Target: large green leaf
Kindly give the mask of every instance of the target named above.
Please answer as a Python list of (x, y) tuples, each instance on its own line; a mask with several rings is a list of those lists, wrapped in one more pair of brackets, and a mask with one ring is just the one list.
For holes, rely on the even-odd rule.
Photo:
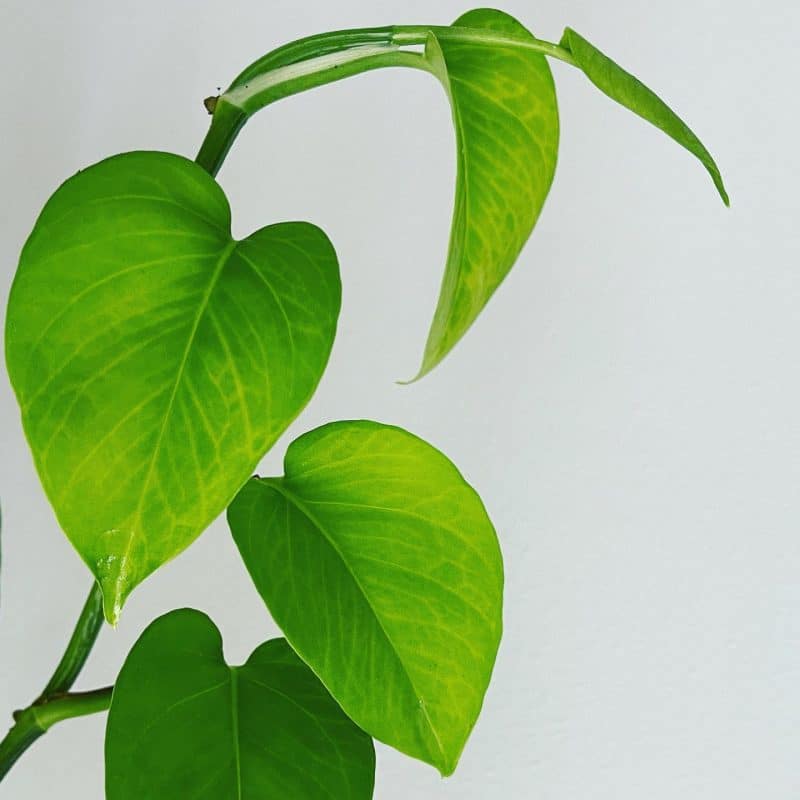
[(502, 562), (495, 532), (479, 497), (442, 453), (406, 431), (370, 421), (332, 423), (300, 437), (287, 450), (284, 478), (250, 480), (227, 512), (231, 530), (256, 586), (290, 643), (321, 679), (349, 716), (368, 733), (408, 754), (433, 764), (444, 774), (451, 774), (480, 710), (498, 649), (502, 624)]
[[(450, 97), (457, 142), (457, 172), (455, 204), (447, 262), (440, 295), (418, 378), (436, 366), (461, 338), (509, 272), (539, 217), (555, 172), (559, 134), (559, 123), (555, 90), (549, 65), (542, 54), (510, 44), (484, 43), (430, 34), (425, 53)], [(531, 40), (533, 36), (518, 22), (503, 12), (481, 8), (467, 13), (455, 21), (454, 26), (495, 31)]]
[(310, 398), (325, 366), (333, 340), (340, 301), (340, 283), (334, 250), (322, 231), (304, 222), (265, 227), (238, 243), (230, 235), (230, 209), (221, 188), (198, 165), (176, 155), (141, 151), (113, 157), (74, 176), (60, 187), (45, 206), (25, 247), (8, 302), (6, 360), (38, 471), (62, 527), (103, 587), (107, 618), (115, 620), (128, 593), (153, 570), (186, 547), (225, 508), (260, 459)]
[(712, 156), (693, 132), (654, 92), (600, 51), (574, 30), (566, 28), (560, 44), (571, 53), (575, 61), (594, 85), (608, 96), (660, 129), (698, 158), (708, 171), (725, 205), (729, 205), (729, 199), (719, 170)]
[(229, 667), (223, 659), (221, 634), (206, 615), (188, 608), (164, 615), (149, 626), (129, 654), (114, 689), (106, 736), (106, 795), (109, 800), (202, 800), (267, 799), (294, 800), (366, 800), (372, 797), (375, 761), (371, 739), (348, 719), (308, 667), (299, 660), (284, 640), (272, 640), (258, 647), (242, 667)]

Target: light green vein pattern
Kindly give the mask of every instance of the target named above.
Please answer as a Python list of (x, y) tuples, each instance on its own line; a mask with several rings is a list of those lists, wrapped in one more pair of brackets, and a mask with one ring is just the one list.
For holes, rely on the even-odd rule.
[[(431, 33), (425, 53), (450, 97), (457, 142), (457, 172), (455, 204), (447, 262), (438, 303), (418, 378), (437, 365), (465, 333), (510, 270), (533, 229), (549, 191), (555, 171), (559, 134), (559, 124), (555, 90), (549, 65), (543, 55), (517, 47), (467, 42), (444, 38), (440, 41)], [(452, 24), (466, 28), (482, 28), (533, 39), (532, 35), (518, 22), (503, 12), (487, 9), (468, 12)]]
[(285, 458), (285, 478), (250, 480), (228, 510), (231, 530), (256, 586), (290, 643), (321, 679), (348, 715), (368, 733), (404, 752), (436, 766), (445, 775), (452, 773), (479, 713), (499, 645), (502, 623), (502, 562), (495, 532), (479, 497), (442, 453), (404, 430), (370, 421), (333, 423), (306, 434), (291, 445)]
[(286, 223), (263, 228), (238, 243), (230, 237), (230, 209), (220, 186), (193, 162), (165, 153), (138, 152), (112, 157), (74, 176), (58, 189), (43, 210), (24, 249), (9, 301), (6, 338), (7, 363), (39, 474), (62, 527), (103, 587), (107, 618), (115, 620), (128, 593), (152, 571), (186, 547), (226, 506), (266, 451), (308, 401), (328, 360), (340, 304), (340, 286), (335, 252), (323, 233), (307, 223)]
[(207, 615), (184, 608), (161, 617), (148, 627), (128, 656), (116, 684), (106, 734), (106, 797), (110, 800), (270, 800), (368, 800), (372, 797), (375, 758), (371, 739), (346, 717), (310, 669), (297, 657), (284, 640), (272, 640), (258, 647), (242, 667), (229, 667), (224, 660), (219, 632)]

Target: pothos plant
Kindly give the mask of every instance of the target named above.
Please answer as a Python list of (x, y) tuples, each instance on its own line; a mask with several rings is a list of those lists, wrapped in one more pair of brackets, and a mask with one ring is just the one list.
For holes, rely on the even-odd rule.
[[(212, 123), (195, 160), (159, 151), (115, 155), (68, 178), (46, 203), (23, 249), (7, 307), (5, 358), (37, 470), (60, 525), (93, 575), (92, 588), (64, 656), (39, 698), (19, 712), (0, 748), (0, 777), (44, 731), (60, 720), (110, 709), (105, 740), (106, 794), (110, 800), (153, 798), (370, 798), (374, 781), (373, 737), (450, 775), (478, 716), (502, 635), (503, 566), (495, 530), (478, 495), (444, 454), (407, 431), (375, 421), (336, 421), (305, 434), (288, 446), (282, 477), (251, 477), (260, 460), (305, 406), (321, 378), (335, 337), (341, 289), (336, 253), (325, 233), (305, 221), (273, 224), (235, 241), (227, 198), (214, 177), (248, 117), (283, 97), (376, 68), (404, 66), (429, 72), (441, 82), (452, 106), (457, 156), (455, 207), (442, 287), (417, 377), (431, 371), (459, 341), (512, 267), (537, 220), (555, 173), (560, 123), (548, 57), (578, 67), (598, 89), (662, 130), (702, 161), (726, 205), (728, 200), (717, 166), (695, 134), (652, 92), (569, 27), (558, 45), (541, 40), (504, 12), (482, 8), (463, 15), (450, 26), (398, 26), (341, 31), (312, 36), (280, 47), (247, 67), (223, 94), (206, 100)], [(152, 622), (132, 649), (113, 687), (70, 693), (104, 620), (116, 625), (127, 597), (148, 575), (187, 548), (225, 508), (231, 534), (264, 604), (286, 637), (260, 644), (242, 667), (225, 663), (218, 628), (199, 610), (178, 609)]]

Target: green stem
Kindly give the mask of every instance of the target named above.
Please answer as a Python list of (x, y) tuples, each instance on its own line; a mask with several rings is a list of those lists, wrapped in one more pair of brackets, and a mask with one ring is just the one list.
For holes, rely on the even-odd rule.
[(97, 581), (93, 584), (63, 656), (39, 699), (43, 699), (66, 692), (71, 688), (84, 665), (96, 640), (104, 621), (102, 592)]
[(553, 43), (465, 27), (429, 26), (396, 26), (388, 28), (357, 29), (314, 35), (280, 47), (250, 65), (235, 79), (227, 91), (218, 97), (206, 99), (206, 106), (212, 114), (211, 124), (195, 161), (212, 175), (216, 175), (239, 132), (249, 117), (276, 100), (373, 69), (402, 66), (431, 71), (432, 67), (424, 53), (403, 48), (424, 45), (432, 33), (443, 41), (466, 42), (491, 46), (512, 46), (537, 52), (576, 65), (569, 51)]
[(212, 176), (216, 176), (237, 136), (247, 119), (247, 115), (236, 107), (228, 104), (221, 97), (216, 99), (211, 124), (195, 160), (204, 169)]
[(110, 688), (81, 694), (67, 694), (88, 658), (103, 622), (102, 594), (99, 586), (95, 581), (84, 605), (66, 649), (50, 680), (38, 698), (28, 707), (14, 713), (15, 723), (0, 744), (0, 781), (17, 760), (47, 729), (60, 720), (104, 710), (110, 701)]
[(573, 66), (578, 66), (571, 53), (564, 47), (544, 40), (524, 38), (508, 34), (504, 34), (489, 30), (455, 26), (394, 26), (392, 42), (401, 45), (422, 44), (426, 42), (429, 33), (433, 33), (440, 41), (448, 41), (509, 47), (510, 46), (525, 49), (558, 59)]
[[(374, 69), (397, 66), (428, 69), (427, 63), (421, 54), (402, 50), (397, 45), (350, 47), (344, 50), (326, 53), (299, 62), (278, 66), (246, 79), (238, 78), (227, 92), (215, 99), (211, 125), (195, 161), (212, 175), (216, 175), (239, 132), (249, 117), (257, 111), (282, 98)], [(249, 68), (243, 75), (249, 74)]]
[(62, 720), (97, 713), (108, 709), (111, 701), (112, 686), (90, 692), (55, 695), (44, 701), (38, 701), (29, 707), (14, 714), (15, 723), (6, 736), (0, 743), (0, 782), (24, 752), (53, 725)]

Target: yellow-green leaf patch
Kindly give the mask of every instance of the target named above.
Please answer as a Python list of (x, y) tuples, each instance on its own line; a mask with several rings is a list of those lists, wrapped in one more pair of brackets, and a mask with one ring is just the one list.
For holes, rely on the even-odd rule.
[[(420, 376), (434, 368), (459, 341), (511, 269), (537, 221), (555, 174), (559, 136), (559, 122), (555, 89), (549, 65), (543, 54), (501, 41), (496, 43), (430, 34), (425, 53), (450, 98), (456, 135), (457, 163), (456, 193), (448, 256), (439, 299), (420, 370)], [(481, 9), (466, 13), (452, 24), (459, 29), (473, 28), (533, 41), (533, 35), (517, 21), (501, 11)]]

